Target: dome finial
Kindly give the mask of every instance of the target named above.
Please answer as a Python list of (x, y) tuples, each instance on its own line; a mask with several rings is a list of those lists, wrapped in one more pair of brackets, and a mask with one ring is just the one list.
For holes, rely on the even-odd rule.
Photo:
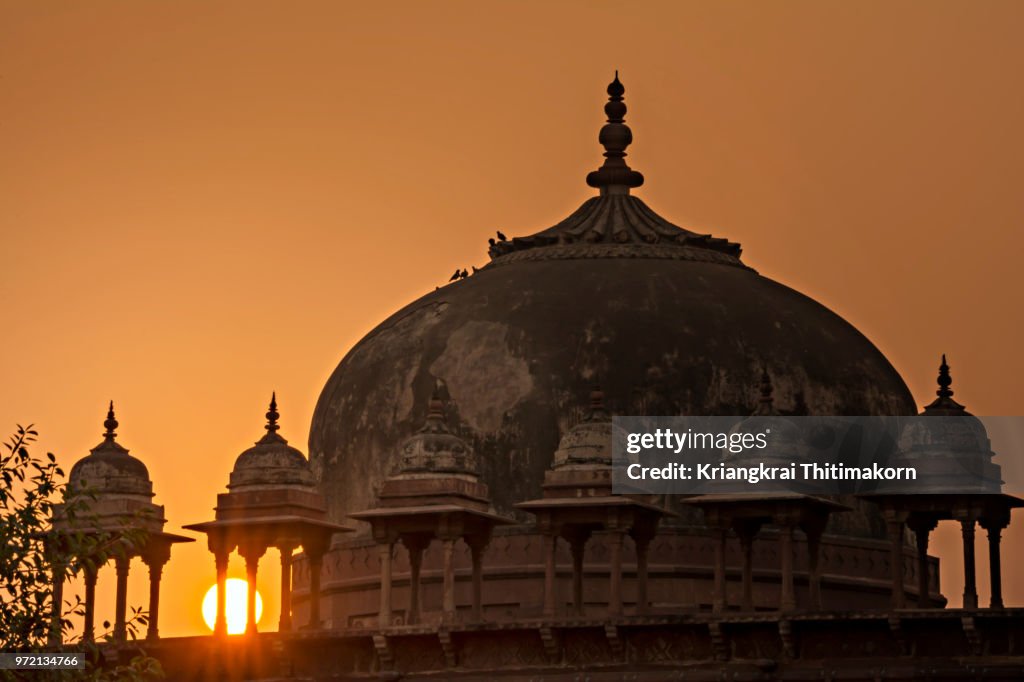
[(608, 415), (604, 400), (605, 395), (603, 389), (599, 384), (595, 384), (590, 393), (590, 403), (589, 410), (584, 421), (607, 421)]
[(273, 391), (269, 407), (269, 411), (265, 414), (268, 422), (265, 428), (270, 433), (275, 433), (279, 428), (277, 421), (280, 415), (277, 410), (276, 395), (276, 391)]
[(599, 141), (605, 149), (604, 155), (605, 161), (601, 168), (588, 174), (586, 183), (592, 187), (599, 188), (602, 195), (611, 194), (628, 194), (630, 188), (642, 186), (644, 180), (642, 174), (629, 168), (624, 159), (626, 155), (625, 150), (632, 141), (632, 132), (624, 122), (624, 118), (627, 108), (623, 101), (624, 87), (620, 81), (616, 70), (614, 80), (606, 87), (610, 99), (605, 105), (607, 122), (602, 128), (599, 135)]
[(444, 401), (442, 395), (442, 382), (438, 378), (435, 383), (428, 405), (428, 421), (433, 420), (440, 420), (442, 423), (446, 421), (444, 413)]
[(119, 424), (115, 418), (114, 405), (112, 399), (109, 404), (107, 416), (104, 422), (105, 431), (104, 436), (105, 441), (110, 442), (114, 442), (116, 437), (116, 430)]
[(942, 354), (942, 358), (937, 379), (939, 388), (935, 394), (941, 398), (950, 398), (954, 394), (950, 387), (952, 383), (952, 380), (945, 354)]
[(774, 399), (773, 395), (774, 391), (773, 384), (766, 365), (763, 365), (760, 383), (760, 394), (759, 403), (754, 413), (756, 415), (773, 415), (777, 414), (774, 405)]
[(952, 378), (945, 354), (942, 354), (937, 379), (938, 389), (936, 393), (937, 397), (933, 402), (926, 406), (922, 414), (927, 415), (950, 416), (969, 415), (964, 406), (952, 399), (954, 393), (951, 388)]

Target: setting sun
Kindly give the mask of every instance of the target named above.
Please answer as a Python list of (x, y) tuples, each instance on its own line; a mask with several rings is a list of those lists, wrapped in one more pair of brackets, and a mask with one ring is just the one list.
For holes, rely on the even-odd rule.
[[(245, 580), (235, 578), (231, 578), (226, 581), (226, 606), (227, 632), (231, 635), (245, 633), (247, 615), (247, 584)], [(211, 586), (205, 595), (202, 604), (202, 614), (207, 627), (213, 630), (216, 618), (217, 596), (217, 584)], [(263, 609), (263, 600), (257, 590), (256, 597), (256, 619), (259, 623)]]

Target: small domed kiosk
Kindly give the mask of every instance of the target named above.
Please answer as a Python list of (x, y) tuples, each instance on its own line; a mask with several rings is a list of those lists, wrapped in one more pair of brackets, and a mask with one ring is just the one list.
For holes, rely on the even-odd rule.
[[(152, 503), (154, 493), (147, 466), (116, 440), (118, 424), (111, 400), (104, 426), (103, 441), (73, 465), (68, 477), (69, 502), (53, 506), (53, 526), (59, 540), (62, 534), (86, 533), (110, 546), (116, 569), (116, 601), (113, 634), (115, 641), (125, 641), (127, 637), (127, 589), (131, 558), (138, 556), (148, 566), (150, 581), (147, 639), (158, 638), (160, 584), (163, 567), (170, 558), (171, 548), (175, 543), (192, 542), (193, 538), (162, 532), (166, 522), (163, 506)], [(82, 562), (85, 586), (83, 639), (90, 642), (95, 636), (95, 589), (99, 568), (96, 559), (105, 563), (108, 559), (105, 553), (98, 557), (79, 557), (90, 560)], [(66, 566), (54, 566), (54, 624), (51, 639), (60, 639), (59, 623)]]
[(314, 479), (304, 455), (279, 434), (276, 392), (270, 400), (265, 435), (250, 448), (239, 454), (229, 478), (228, 492), (218, 495), (214, 521), (189, 525), (184, 528), (207, 534), (209, 550), (214, 554), (217, 578), (217, 606), (214, 630), (215, 635), (227, 635), (226, 602), (226, 584), (229, 556), (236, 548), (245, 561), (248, 587), (246, 634), (256, 633), (255, 599), (258, 563), (268, 548), (275, 547), (281, 555), (281, 611), (279, 631), (292, 630), (291, 605), (291, 583), (293, 552), (301, 546), (309, 562), (309, 628), (318, 628), (320, 623), (319, 579), (323, 555), (335, 533), (352, 531), (348, 527), (327, 521), (323, 496), (316, 490)]
[[(801, 530), (805, 538), (807, 574), (807, 602), (811, 609), (822, 609), (820, 557), (821, 539), (832, 515), (851, 510), (849, 506), (823, 497), (785, 489), (754, 493), (718, 494), (700, 495), (686, 499), (686, 503), (701, 509), (714, 543), (713, 612), (722, 613), (729, 607), (726, 574), (727, 543), (730, 530), (738, 538), (742, 557), (740, 609), (745, 612), (755, 612), (754, 583), (754, 543), (763, 526), (775, 525), (778, 539), (781, 580), (777, 603), (779, 611), (794, 611), (798, 606), (795, 584), (796, 543), (794, 531)], [(781, 415), (774, 405), (773, 386), (767, 368), (763, 368), (760, 383), (760, 399), (752, 415), (736, 430), (747, 432), (770, 428), (774, 433), (772, 451), (761, 459), (767, 465), (784, 465), (795, 460), (807, 459), (805, 442), (797, 427)], [(743, 465), (745, 455), (734, 456), (726, 450), (722, 459)]]
[(891, 548), (892, 606), (896, 609), (906, 605), (902, 557), (905, 526), (914, 532), (917, 546), (918, 607), (929, 606), (927, 552), (930, 532), (944, 519), (960, 523), (963, 542), (964, 570), (963, 607), (969, 609), (978, 609), (974, 544), (976, 524), (988, 532), (991, 608), (1002, 608), (1000, 537), (1002, 530), (1009, 524), (1012, 509), (1024, 506), (1024, 500), (1001, 492), (1000, 467), (991, 461), (994, 456), (984, 424), (953, 399), (952, 379), (948, 363), (944, 354), (939, 368), (937, 398), (916, 417), (909, 418), (901, 430), (895, 461), (923, 468), (928, 481), (917, 491), (883, 492), (861, 496), (878, 504), (886, 521)]
[(603, 392), (596, 387), (591, 393), (589, 410), (580, 422), (566, 432), (553, 455), (551, 465), (544, 478), (542, 498), (519, 503), (515, 506), (534, 515), (538, 531), (543, 538), (545, 571), (544, 582), (543, 616), (554, 617), (559, 610), (556, 598), (556, 555), (558, 539), (562, 538), (569, 544), (572, 556), (572, 611), (579, 616), (585, 615), (583, 587), (584, 554), (592, 533), (601, 532), (609, 551), (608, 613), (615, 617), (623, 613), (623, 548), (626, 535), (633, 540), (636, 559), (636, 612), (642, 614), (648, 611), (648, 548), (662, 517), (675, 515), (640, 496), (612, 495), (612, 470), (613, 430), (611, 418), (605, 407)]
[(377, 493), (377, 505), (373, 508), (351, 514), (352, 518), (369, 523), (378, 548), (381, 582), (378, 627), (388, 627), (394, 624), (391, 599), (392, 585), (392, 556), (395, 543), (399, 540), (407, 549), (410, 569), (409, 584), (409, 606), (405, 613), (405, 624), (418, 625), (421, 616), (420, 577), (423, 554), (435, 539), (441, 540), (443, 558), (442, 577), (441, 622), (453, 622), (457, 616), (454, 558), (456, 542), (461, 538), (472, 554), (470, 619), (481, 620), (482, 559), (495, 526), (515, 523), (512, 519), (494, 513), (491, 506), (488, 486), (479, 480), (477, 459), (472, 449), (448, 427), (440, 385), (436, 384), (430, 400), (426, 423), (402, 443), (398, 471), (384, 481)]

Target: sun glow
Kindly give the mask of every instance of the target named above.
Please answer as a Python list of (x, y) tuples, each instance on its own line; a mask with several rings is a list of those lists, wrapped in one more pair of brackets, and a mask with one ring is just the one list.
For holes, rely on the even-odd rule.
[[(231, 635), (244, 633), (246, 628), (247, 614), (247, 582), (241, 579), (231, 578), (226, 580), (226, 609), (227, 631)], [(203, 619), (212, 632), (215, 626), (217, 602), (217, 585), (215, 584), (209, 588), (203, 599), (202, 606)], [(259, 622), (263, 609), (263, 599), (257, 590), (255, 608), (256, 621)]]

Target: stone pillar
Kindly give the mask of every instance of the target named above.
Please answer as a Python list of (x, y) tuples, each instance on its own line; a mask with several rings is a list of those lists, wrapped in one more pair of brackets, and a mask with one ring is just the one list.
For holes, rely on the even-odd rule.
[(978, 598), (976, 584), (976, 574), (974, 545), (975, 535), (975, 518), (960, 520), (963, 540), (964, 572), (964, 577), (963, 609), (978, 609)]
[(451, 537), (442, 537), (443, 576), (442, 603), (442, 615), (444, 620), (450, 622), (454, 620), (456, 615), (455, 596), (454, 550), (457, 538)]
[(89, 642), (94, 641), (95, 635), (95, 589), (98, 571), (98, 566), (87, 564), (84, 568), (85, 597), (83, 635), (83, 640)]
[(544, 535), (544, 551), (545, 573), (543, 608), (543, 615), (548, 618), (555, 616), (555, 555), (557, 547), (557, 533), (552, 530), (547, 530)]
[(489, 533), (485, 533), (464, 538), (470, 548), (472, 565), (472, 620), (479, 623), (482, 619), (482, 558), (489, 541)]
[(1008, 524), (1008, 513), (1005, 518), (982, 518), (981, 525), (987, 530), (989, 557), (991, 597), (989, 608), (996, 609), (1004, 607), (1002, 596), (1001, 573), (1001, 557), (1000, 546), (1001, 532)]
[(609, 602), (608, 609), (610, 615), (617, 616), (622, 614), (622, 558), (623, 542), (625, 533), (621, 530), (613, 529), (609, 534), (610, 575), (609, 586)]
[(411, 536), (403, 536), (402, 541), (408, 550), (410, 569), (410, 584), (409, 603), (406, 620), (407, 624), (416, 624), (420, 621), (421, 607), (421, 572), (423, 555), (432, 538), (415, 535)]
[(722, 613), (726, 607), (726, 573), (725, 559), (727, 536), (727, 529), (723, 526), (712, 526), (712, 536), (714, 556), (714, 576), (712, 600), (712, 613)]
[(160, 586), (161, 579), (164, 562), (155, 561), (148, 563), (149, 575), (149, 617), (147, 631), (147, 640), (155, 640), (159, 638), (159, 630), (158, 626), (159, 614)]
[(155, 536), (148, 541), (141, 556), (142, 561), (149, 569), (149, 614), (146, 639), (152, 641), (159, 638), (160, 585), (163, 569), (170, 557), (171, 544)]
[(219, 548), (214, 551), (216, 572), (217, 585), (216, 600), (217, 598), (215, 623), (214, 628), (214, 634), (218, 636), (223, 636), (227, 635), (226, 601), (226, 584), (229, 561), (229, 551), (225, 548)]
[(127, 586), (130, 564), (130, 557), (123, 555), (115, 556), (116, 584), (115, 621), (113, 635), (115, 641), (124, 642), (127, 638), (127, 627), (126, 623), (127, 607)]
[(790, 519), (784, 519), (779, 522), (779, 551), (781, 563), (781, 588), (780, 611), (791, 611), (796, 609), (796, 603), (794, 583), (793, 540), (794, 525)]
[(279, 632), (287, 632), (292, 630), (291, 599), (292, 583), (292, 563), (295, 544), (282, 542), (278, 547), (280, 555), (281, 574), (280, 579), (280, 609)]
[[(327, 548), (323, 542), (318, 540), (313, 542), (307, 541), (304, 547), (309, 563), (310, 578), (309, 599), (309, 621), (306, 627), (310, 629), (320, 629), (322, 620), (321, 615), (321, 581), (323, 558)], [(390, 590), (390, 579), (388, 583)]]
[(827, 521), (826, 516), (808, 518), (802, 525), (807, 539), (808, 565), (808, 584), (810, 607), (818, 610), (822, 610), (821, 576), (819, 563), (820, 555), (820, 539)]
[(590, 530), (576, 529), (568, 537), (572, 559), (572, 586), (573, 608), (575, 615), (580, 616), (584, 615), (583, 590), (583, 570), (586, 544), (590, 535)]
[(637, 563), (636, 574), (637, 583), (636, 592), (636, 614), (643, 614), (647, 612), (649, 607), (648, 586), (648, 550), (651, 538), (646, 536), (636, 535), (634, 539)]
[(936, 519), (912, 514), (908, 520), (908, 525), (915, 534), (917, 556), (918, 608), (927, 608), (931, 605), (929, 581), (928, 550), (930, 532), (936, 527), (937, 523)]
[(378, 552), (380, 568), (380, 600), (378, 618), (378, 627), (382, 628), (391, 626), (392, 614), (392, 562), (393, 544), (391, 540), (378, 541)]
[(988, 537), (991, 591), (990, 608), (1003, 608), (1003, 604), (1001, 592), (1001, 567), (1000, 544), (1001, 529), (997, 526), (992, 526), (987, 529)]
[(250, 555), (245, 557), (245, 564), (247, 579), (247, 594), (246, 611), (247, 617), (246, 634), (255, 634), (257, 630), (256, 599), (257, 591), (258, 558)]
[(52, 604), (50, 630), (47, 643), (52, 646), (58, 646), (62, 643), (63, 627), (62, 619), (63, 613), (63, 591), (65, 579), (66, 564), (60, 560), (54, 560), (51, 565), (52, 589)]
[(742, 555), (742, 597), (741, 602), (742, 610), (749, 612), (754, 610), (753, 587), (753, 542), (760, 528), (761, 522), (750, 520), (742, 520), (734, 523), (734, 528), (739, 538)]
[(258, 567), (259, 560), (267, 548), (261, 545), (240, 546), (240, 553), (245, 561), (247, 581), (247, 597), (246, 608), (247, 620), (245, 632), (249, 636), (257, 633), (256, 603)]
[(904, 531), (907, 514), (898, 510), (887, 509), (883, 511), (887, 526), (887, 533), (890, 546), (891, 607), (895, 609), (905, 608), (905, 594), (903, 578), (903, 555)]

